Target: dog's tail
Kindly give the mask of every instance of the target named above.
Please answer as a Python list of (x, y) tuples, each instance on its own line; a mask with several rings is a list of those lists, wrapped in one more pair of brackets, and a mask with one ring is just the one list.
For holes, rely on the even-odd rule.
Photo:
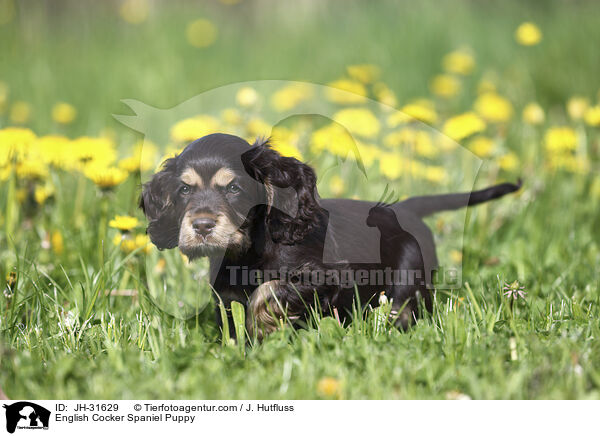
[(454, 210), (468, 206), (472, 206), (489, 201), (519, 190), (522, 184), (520, 179), (516, 184), (510, 183), (504, 183), (473, 192), (425, 196), (413, 197), (399, 203), (402, 207), (407, 209), (421, 217), (425, 217), (437, 212), (448, 210)]

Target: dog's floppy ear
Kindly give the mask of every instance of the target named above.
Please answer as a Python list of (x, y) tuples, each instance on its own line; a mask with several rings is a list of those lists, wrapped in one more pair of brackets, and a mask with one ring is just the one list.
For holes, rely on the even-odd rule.
[(267, 141), (257, 141), (250, 150), (242, 154), (242, 162), (247, 172), (256, 180), (263, 184), (266, 192), (267, 214), (266, 218), (267, 226), (274, 241), (286, 244), (293, 244), (302, 240), (318, 225), (320, 207), (316, 195), (316, 176), (312, 168), (294, 158), (281, 156), (277, 151), (271, 149)]
[(176, 209), (173, 200), (177, 187), (177, 182), (175, 176), (175, 157), (164, 162), (162, 170), (154, 175), (151, 180), (143, 185), (139, 206), (143, 211), (149, 221), (147, 232), (152, 242), (158, 249), (168, 249), (176, 247), (178, 243), (180, 227), (180, 220)]

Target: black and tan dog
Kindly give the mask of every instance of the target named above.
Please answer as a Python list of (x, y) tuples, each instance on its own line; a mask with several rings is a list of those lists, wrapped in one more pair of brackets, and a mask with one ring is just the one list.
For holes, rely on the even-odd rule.
[(422, 297), (425, 307), (431, 308), (431, 273), (438, 266), (432, 234), (421, 219), (438, 211), (456, 209), (494, 199), (519, 189), (519, 185), (506, 183), (470, 193), (417, 197), (390, 205), (344, 199), (320, 199), (316, 187), (316, 175), (312, 168), (294, 158), (281, 156), (265, 142), (252, 145), (234, 135), (213, 134), (194, 141), (177, 156), (166, 161), (159, 172), (143, 187), (140, 205), (149, 221), (147, 231), (153, 243), (160, 249), (177, 248), (191, 259), (207, 256), (211, 259), (211, 284), (227, 308), (235, 300), (247, 306), (248, 330), (260, 338), (279, 327), (283, 319), (294, 321), (306, 317), (315, 305), (328, 314), (334, 311), (343, 317), (350, 313), (356, 292), (362, 302), (377, 305), (377, 296), (383, 291), (392, 302), (398, 325), (405, 327), (418, 315), (418, 300)]

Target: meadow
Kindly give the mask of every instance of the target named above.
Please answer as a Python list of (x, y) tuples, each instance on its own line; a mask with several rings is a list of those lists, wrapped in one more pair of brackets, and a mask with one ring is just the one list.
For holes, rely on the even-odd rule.
[[(0, 0), (0, 289), (0, 388), (10, 398), (45, 399), (160, 399), (600, 399), (599, 243), (600, 193), (600, 61), (594, 41), (600, 40), (599, 5), (592, 1), (321, 2), (211, 1), (202, 3), (139, 1), (24, 3)], [(418, 194), (482, 188), (498, 182), (524, 180), (520, 192), (467, 211), (442, 213), (427, 219), (436, 239), (441, 264), (462, 269), (460, 286), (437, 291), (434, 310), (405, 333), (384, 322), (385, 308), (356, 307), (355, 321), (344, 325), (317, 313), (304, 329), (283, 328), (263, 341), (232, 341), (216, 327), (205, 260), (190, 263), (176, 251), (156, 251), (145, 234), (146, 219), (136, 205), (141, 185), (165, 159), (194, 139), (212, 132), (230, 132), (249, 139), (272, 135), (275, 149), (308, 162), (318, 171), (320, 196), (379, 200), (389, 188), (400, 198)], [(165, 116), (152, 120), (153, 135), (140, 133), (135, 100)], [(170, 109), (221, 87), (213, 106), (202, 111)], [(240, 312), (236, 324), (243, 336)]]

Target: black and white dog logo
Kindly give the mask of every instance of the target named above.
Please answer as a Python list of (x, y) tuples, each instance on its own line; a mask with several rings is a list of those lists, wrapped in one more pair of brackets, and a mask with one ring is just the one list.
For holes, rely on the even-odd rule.
[(9, 433), (14, 433), (16, 429), (48, 429), (50, 416), (51, 412), (45, 408), (34, 403), (25, 401), (21, 401), (8, 405), (2, 405), (6, 410), (6, 428)]

